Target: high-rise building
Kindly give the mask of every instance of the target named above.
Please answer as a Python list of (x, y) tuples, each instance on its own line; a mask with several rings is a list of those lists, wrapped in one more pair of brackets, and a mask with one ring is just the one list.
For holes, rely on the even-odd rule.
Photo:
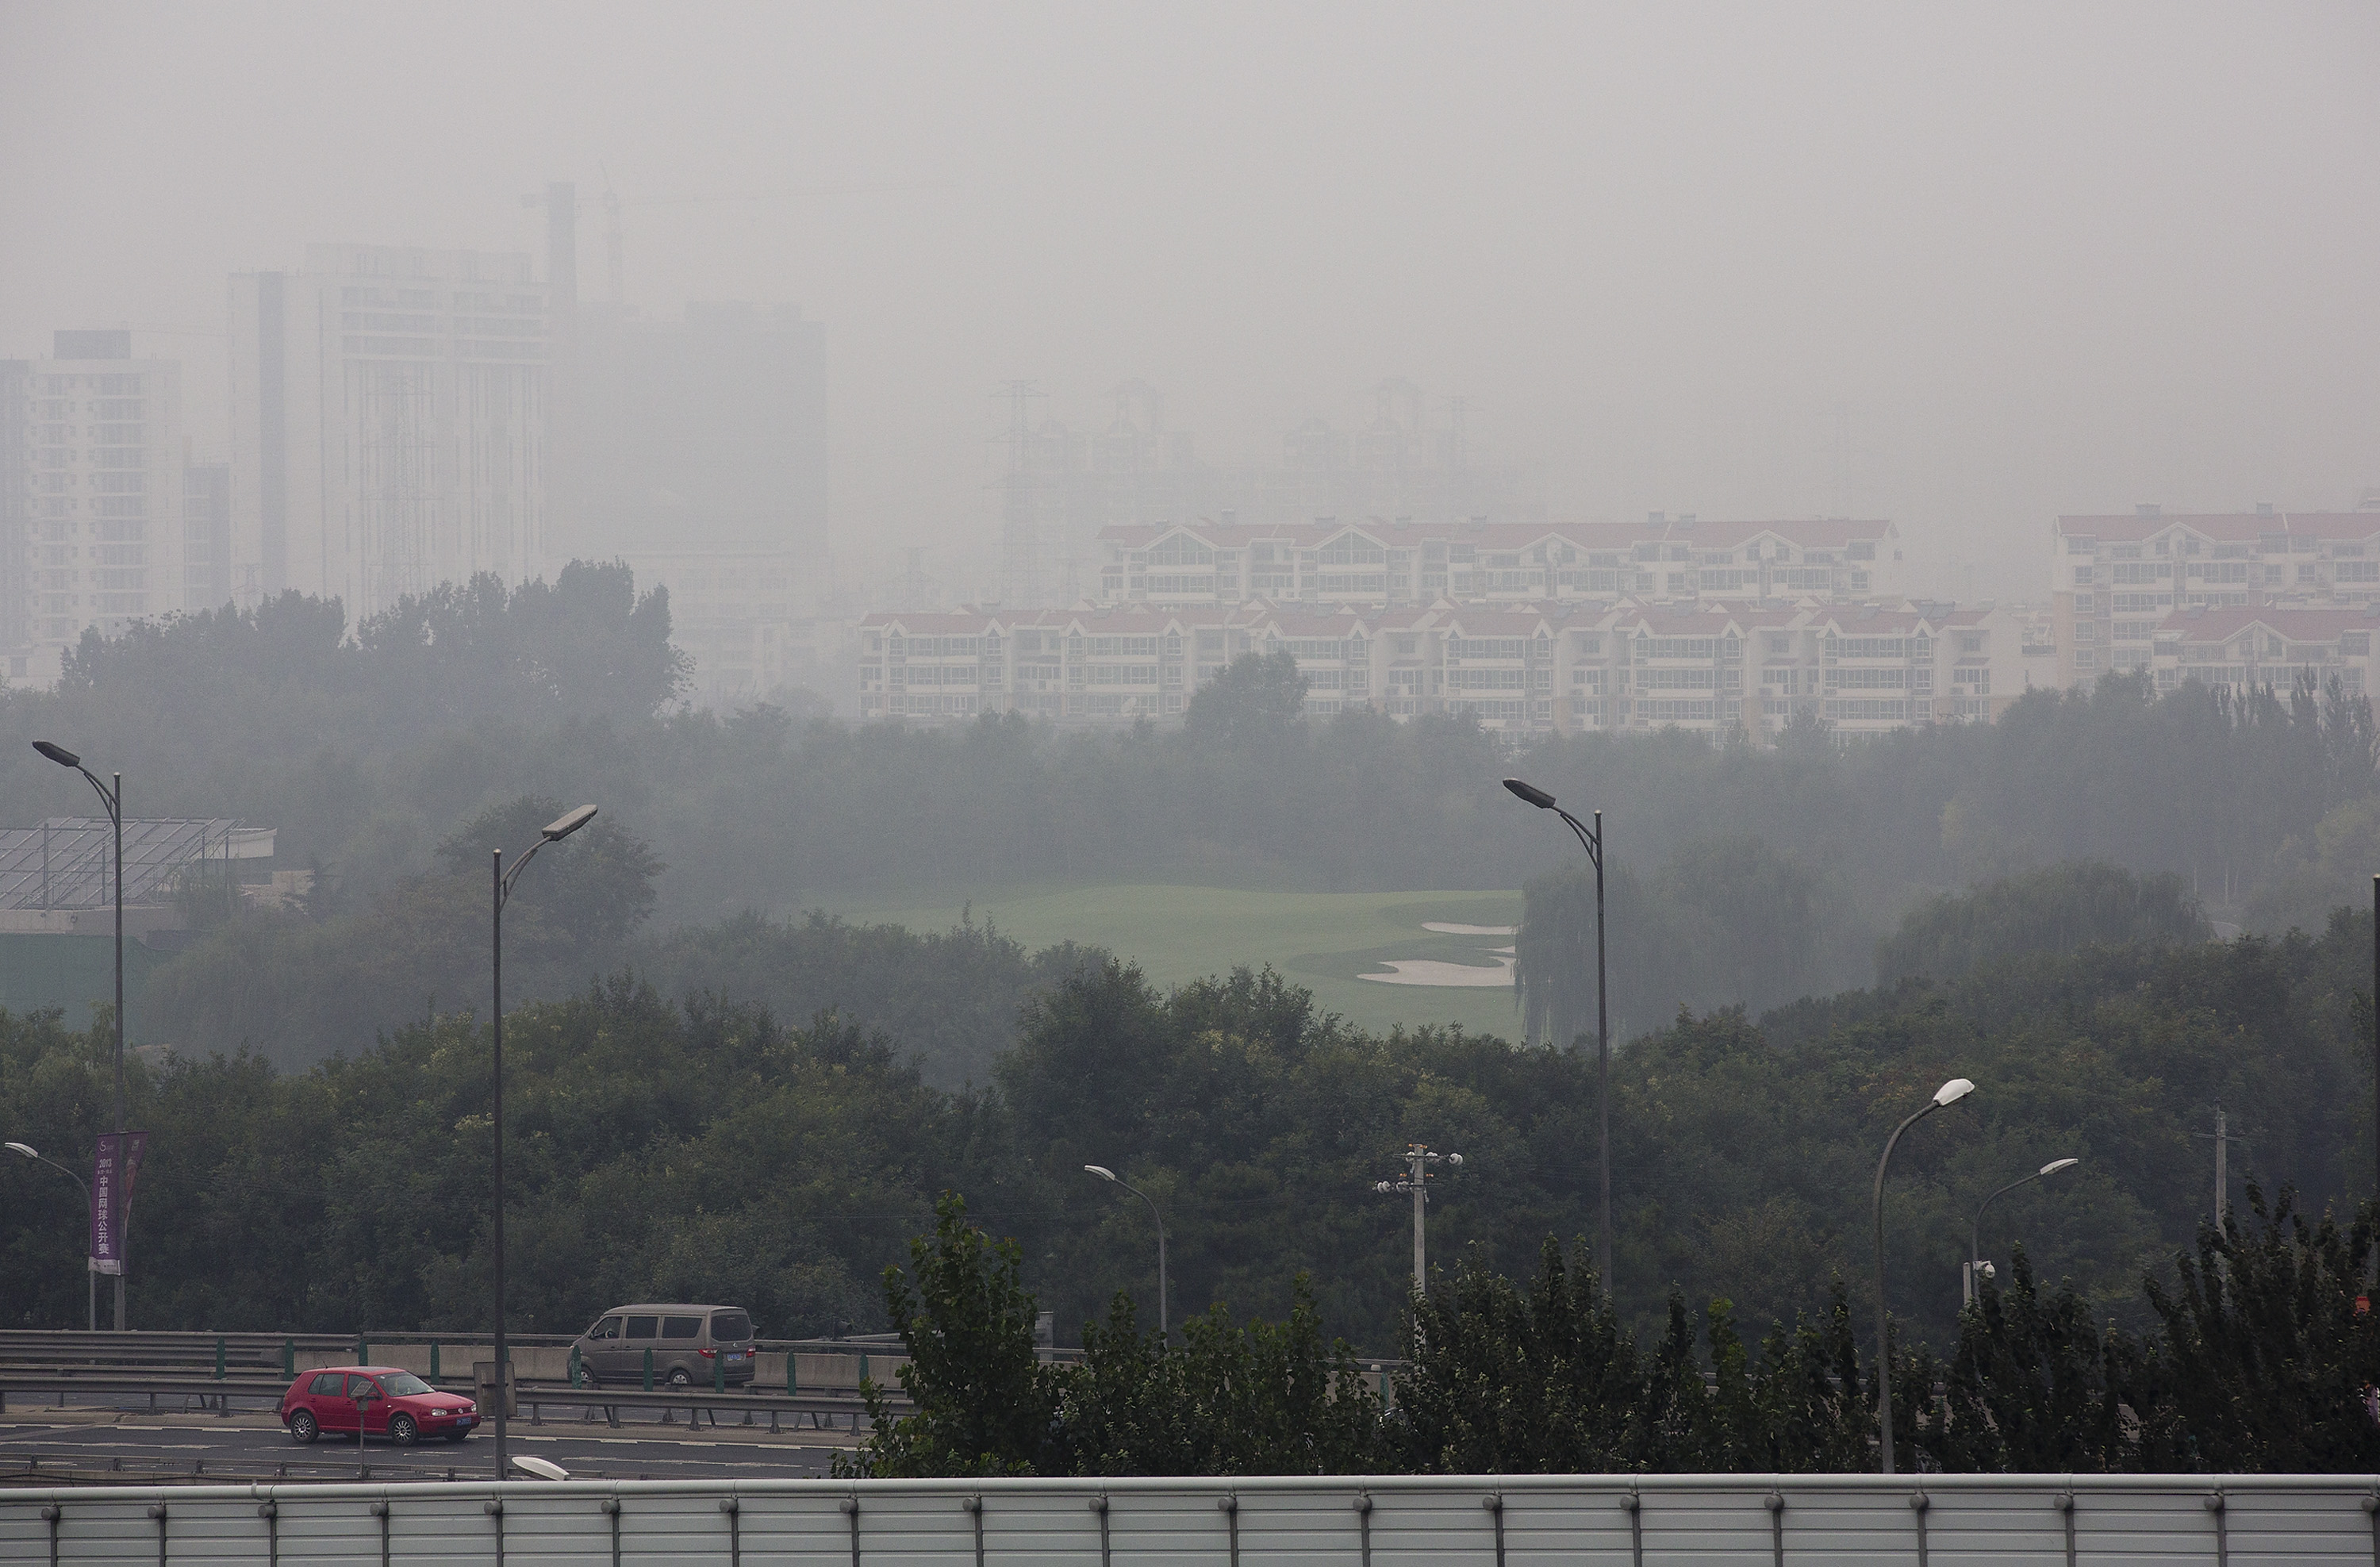
[(218, 609), (231, 601), (230, 539), (231, 535), (230, 469), (228, 462), (186, 463), (183, 486), (184, 604), (190, 611)]
[(644, 320), (619, 307), (579, 306), (575, 383), (576, 516), (555, 521), (556, 553), (601, 557), (655, 552), (784, 552), (816, 574), (828, 557), (824, 331), (794, 307), (695, 303), (679, 321)]
[(0, 673), (4, 676), (27, 656), (30, 617), (30, 445), (27, 360), (0, 360), (0, 655), (10, 662)]
[(22, 477), (17, 487), (24, 510), (16, 575), (21, 579), (12, 650), (50, 669), (89, 627), (113, 634), (141, 618), (175, 613), (183, 607), (182, 451), (179, 363), (133, 358), (128, 331), (58, 331), (52, 358), (31, 361), (6, 378), (18, 384)]
[(231, 281), (232, 470), (229, 589), (242, 604), (289, 588), (341, 600), (356, 621), (438, 585), (489, 571), (515, 583), (544, 570), (548, 297), (527, 255), (357, 246), (313, 246), (304, 272), (237, 274)]

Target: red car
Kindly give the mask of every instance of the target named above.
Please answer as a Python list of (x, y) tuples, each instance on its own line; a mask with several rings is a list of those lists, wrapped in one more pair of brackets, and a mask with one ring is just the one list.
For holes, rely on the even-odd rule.
[(464, 1440), (478, 1423), (475, 1402), (468, 1396), (438, 1391), (409, 1371), (382, 1366), (318, 1368), (301, 1373), (284, 1394), (279, 1414), (294, 1440), (309, 1444), (322, 1437), (356, 1439), (359, 1414), (364, 1433), (404, 1447), (434, 1436), (455, 1443)]

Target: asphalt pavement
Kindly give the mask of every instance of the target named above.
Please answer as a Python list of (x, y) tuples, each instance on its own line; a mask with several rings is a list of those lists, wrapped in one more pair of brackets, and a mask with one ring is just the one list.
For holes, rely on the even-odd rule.
[[(274, 1478), (354, 1479), (359, 1462), (373, 1479), (492, 1478), (494, 1436), (484, 1427), (461, 1444), (436, 1440), (399, 1449), (382, 1440), (342, 1443), (328, 1436), (309, 1446), (296, 1443), (271, 1415), (237, 1411), (230, 1416), (79, 1409), (13, 1411), (0, 1417), (0, 1475), (19, 1483), (48, 1469), (80, 1474), (120, 1472), (128, 1477)], [(771, 1432), (764, 1424), (687, 1427), (681, 1413), (669, 1426), (654, 1419), (625, 1420), (618, 1429), (549, 1407), (541, 1427), (516, 1418), (508, 1432), (514, 1453), (550, 1459), (580, 1478), (802, 1478), (826, 1475), (835, 1452), (852, 1451), (849, 1432)]]

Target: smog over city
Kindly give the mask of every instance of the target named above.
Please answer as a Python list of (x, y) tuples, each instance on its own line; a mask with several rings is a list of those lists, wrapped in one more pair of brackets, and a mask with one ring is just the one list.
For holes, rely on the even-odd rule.
[[(271, 1480), (444, 1473), (601, 1478), (1894, 1473), (2349, 1475), (2380, 1470), (2380, 12), (2340, 5), (85, 5), (0, 0), (0, 1479), (179, 1475), (175, 1439), (118, 1417), (200, 1399), (207, 1474)], [(661, 1426), (742, 1410), (698, 1454)]]

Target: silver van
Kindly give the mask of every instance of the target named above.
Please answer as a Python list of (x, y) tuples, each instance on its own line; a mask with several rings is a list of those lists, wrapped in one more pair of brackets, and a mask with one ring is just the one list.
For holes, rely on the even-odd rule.
[(756, 1370), (752, 1326), (748, 1313), (741, 1307), (677, 1303), (627, 1305), (607, 1311), (573, 1342), (584, 1385), (641, 1388), (649, 1353), (655, 1387), (711, 1386), (716, 1373), (728, 1387), (747, 1385)]

